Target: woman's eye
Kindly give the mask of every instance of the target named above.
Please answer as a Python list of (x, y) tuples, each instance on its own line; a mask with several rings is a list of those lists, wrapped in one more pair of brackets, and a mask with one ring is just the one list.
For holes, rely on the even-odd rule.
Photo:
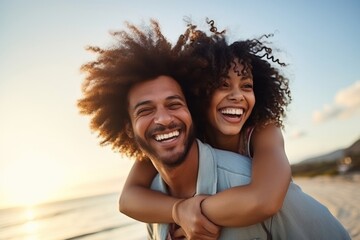
[(246, 90), (252, 90), (253, 88), (253, 81), (249, 79), (245, 80), (242, 84), (242, 88)]
[(253, 89), (253, 84), (246, 84), (245, 83), (244, 88), (249, 89)]
[(229, 87), (229, 83), (225, 81), (223, 81), (220, 86), (221, 89), (225, 89)]

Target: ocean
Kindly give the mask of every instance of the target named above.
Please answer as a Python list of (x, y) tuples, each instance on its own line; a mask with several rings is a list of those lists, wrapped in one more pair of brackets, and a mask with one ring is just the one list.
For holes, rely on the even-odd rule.
[(0, 209), (0, 240), (71, 240), (75, 239), (88, 240), (141, 240), (146, 239), (146, 225), (136, 221), (122, 214), (118, 210), (118, 201), (119, 193), (108, 194), (50, 203), (45, 204), (33, 207), (22, 207), (16, 208)]
[[(30, 208), (18, 208), (0, 209), (0, 240), (69, 240), (73, 239), (90, 240), (146, 240), (146, 229), (145, 224), (136, 221), (118, 212), (118, 201), (119, 193), (108, 194), (51, 203), (45, 204)], [(348, 176), (305, 178), (296, 178), (295, 182), (301, 186), (303, 190), (328, 207), (333, 214), (344, 226), (349, 232), (353, 240), (360, 240), (360, 173)]]

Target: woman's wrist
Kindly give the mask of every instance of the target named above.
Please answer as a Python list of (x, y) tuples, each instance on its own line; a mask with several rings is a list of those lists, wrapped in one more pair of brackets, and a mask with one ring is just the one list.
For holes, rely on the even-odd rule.
[(178, 208), (179, 204), (180, 204), (187, 199), (180, 199), (174, 203), (172, 209), (172, 217), (174, 222), (179, 225), (180, 220), (178, 214)]
[(199, 204), (201, 214), (204, 215), (203, 208), (202, 203), (203, 205), (203, 203), (206, 198), (205, 198), (201, 200)]

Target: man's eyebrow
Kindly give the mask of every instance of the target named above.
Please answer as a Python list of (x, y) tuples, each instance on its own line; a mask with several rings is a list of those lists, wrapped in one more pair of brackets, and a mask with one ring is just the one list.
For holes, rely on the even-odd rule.
[(178, 95), (174, 95), (167, 97), (166, 100), (174, 100), (179, 99), (177, 100), (185, 101), (185, 100), (182, 96)]
[(146, 105), (152, 102), (148, 100), (144, 101), (142, 101), (136, 104), (133, 108), (133, 110), (134, 110), (143, 105)]

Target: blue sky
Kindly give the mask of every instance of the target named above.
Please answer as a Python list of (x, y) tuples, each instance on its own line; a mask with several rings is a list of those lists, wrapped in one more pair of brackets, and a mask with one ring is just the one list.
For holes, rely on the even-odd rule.
[[(23, 204), (19, 199), (33, 194), (33, 203), (44, 200), (72, 196), (75, 190), (79, 194), (120, 189), (131, 163), (128, 159), (122, 159), (108, 147), (99, 147), (97, 136), (89, 131), (89, 119), (78, 114), (75, 101), (81, 96), (80, 87), (83, 76), (79, 70), (80, 66), (94, 56), (84, 50), (87, 45), (105, 46), (113, 42), (108, 31), (123, 29), (125, 20), (135, 24), (147, 23), (150, 17), (159, 21), (165, 35), (172, 41), (185, 29), (184, 17), (190, 17), (199, 27), (206, 27), (205, 18), (215, 19), (218, 28), (227, 30), (230, 41), (261, 36), (265, 33), (274, 33), (273, 46), (281, 50), (277, 55), (289, 64), (284, 73), (290, 78), (293, 101), (289, 109), (284, 132), (287, 153), (291, 163), (347, 146), (360, 137), (360, 27), (360, 2), (355, 0), (331, 1), (249, 1), (171, 1), (167, 0), (139, 1), (80, 0), (76, 1), (0, 1), (0, 183), (0, 205)], [(83, 185), (115, 179), (118, 183), (86, 190)]]

